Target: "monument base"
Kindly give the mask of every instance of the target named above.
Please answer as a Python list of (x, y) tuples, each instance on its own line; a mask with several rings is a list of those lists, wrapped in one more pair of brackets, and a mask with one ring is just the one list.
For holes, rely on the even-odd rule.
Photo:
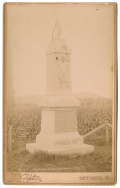
[(94, 151), (94, 146), (85, 144), (82, 143), (81, 145), (77, 145), (73, 147), (74, 146), (56, 148), (52, 148), (44, 147), (39, 144), (35, 143), (31, 143), (33, 144), (28, 144), (26, 145), (26, 149), (31, 153), (36, 153), (34, 152), (42, 151), (47, 152), (51, 154), (67, 155), (74, 154), (79, 154), (83, 155), (91, 153)]
[(50, 97), (46, 96), (47, 97), (44, 97), (41, 103), (42, 108), (41, 113), (41, 132), (36, 137), (36, 143), (26, 145), (26, 149), (31, 153), (33, 153), (37, 151), (42, 151), (40, 150), (47, 152), (51, 154), (57, 154), (61, 155), (66, 154), (64, 155), (75, 154), (80, 154), (82, 155), (90, 153), (94, 151), (94, 146), (84, 144), (83, 141), (83, 137), (78, 133), (77, 122), (77, 113), (76, 111), (78, 103), (77, 102), (72, 96), (67, 97), (65, 96)]

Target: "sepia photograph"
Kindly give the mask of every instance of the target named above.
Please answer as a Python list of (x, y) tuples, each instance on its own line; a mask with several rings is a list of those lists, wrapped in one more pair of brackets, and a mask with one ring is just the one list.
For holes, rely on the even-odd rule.
[(3, 47), (4, 51), (3, 58), (3, 154), (3, 178), (4, 184), (13, 185), (15, 184), (20, 185), (50, 185), (54, 184), (65, 185), (116, 185), (116, 154), (117, 146), (116, 142), (117, 136), (116, 131), (117, 127), (116, 123), (117, 117), (117, 17), (117, 3), (5, 3), (3, 6), (3, 27), (4, 41)]

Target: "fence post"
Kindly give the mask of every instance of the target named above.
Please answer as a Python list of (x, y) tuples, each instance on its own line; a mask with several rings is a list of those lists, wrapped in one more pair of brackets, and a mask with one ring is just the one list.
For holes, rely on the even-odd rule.
[(12, 125), (9, 125), (9, 129), (8, 140), (8, 150), (9, 152), (12, 151)]
[(106, 126), (105, 124), (106, 130), (106, 143), (110, 142), (109, 141), (108, 132), (108, 125), (106, 120)]

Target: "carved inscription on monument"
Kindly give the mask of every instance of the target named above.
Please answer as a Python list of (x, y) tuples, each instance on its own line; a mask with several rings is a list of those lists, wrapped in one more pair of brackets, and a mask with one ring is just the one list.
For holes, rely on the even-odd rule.
[(55, 114), (55, 132), (58, 133), (68, 132), (72, 132), (77, 130), (76, 121), (76, 112), (74, 111), (56, 111)]
[(82, 143), (82, 139), (72, 139), (74, 140), (68, 139), (70, 140), (66, 140), (58, 141), (54, 142), (54, 146), (63, 146), (70, 145), (74, 145)]

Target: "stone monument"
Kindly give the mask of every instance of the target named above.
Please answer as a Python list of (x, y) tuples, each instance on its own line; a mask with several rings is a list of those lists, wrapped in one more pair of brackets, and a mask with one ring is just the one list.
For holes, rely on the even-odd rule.
[(29, 152), (33, 153), (36, 151), (42, 150), (46, 151), (50, 153), (63, 154), (79, 153), (82, 154), (89, 153), (94, 151), (94, 146), (85, 144), (83, 142), (83, 138), (79, 134), (77, 128), (77, 116), (76, 111), (79, 105), (79, 103), (76, 99), (72, 93), (71, 82), (71, 50), (68, 45), (65, 39), (61, 38), (61, 31), (62, 29), (58, 20), (57, 19), (55, 27), (57, 29), (57, 33), (55, 37), (51, 41), (46, 52), (46, 91), (44, 96), (39, 105), (41, 108), (41, 132), (36, 137), (36, 143), (28, 144), (27, 143), (26, 148)]

